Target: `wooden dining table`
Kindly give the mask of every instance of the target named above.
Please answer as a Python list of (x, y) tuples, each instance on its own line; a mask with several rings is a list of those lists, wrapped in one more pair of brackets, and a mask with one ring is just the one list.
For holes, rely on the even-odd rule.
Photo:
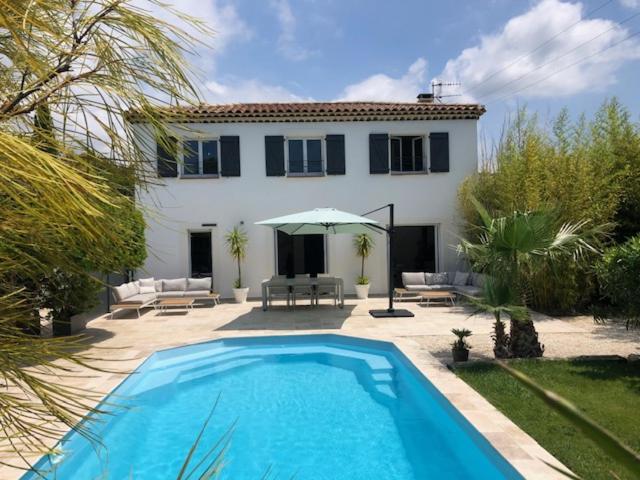
[[(342, 278), (338, 277), (297, 277), (293, 278), (274, 278), (263, 280), (261, 285), (262, 293), (262, 307), (265, 312), (268, 308), (269, 289), (272, 287), (277, 288), (287, 287), (291, 293), (296, 286), (304, 287), (310, 287), (312, 294), (311, 303), (317, 305), (318, 303), (318, 284), (335, 285), (338, 295), (338, 304), (339, 308), (344, 308), (344, 283)], [(294, 297), (294, 307), (295, 305), (295, 295)]]

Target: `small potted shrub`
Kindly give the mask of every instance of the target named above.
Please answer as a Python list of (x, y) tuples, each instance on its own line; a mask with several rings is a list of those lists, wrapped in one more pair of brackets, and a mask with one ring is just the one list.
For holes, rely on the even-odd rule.
[(467, 329), (451, 329), (452, 333), (457, 336), (457, 340), (452, 343), (452, 353), (454, 362), (460, 362), (467, 361), (469, 357), (469, 353), (471, 346), (466, 342), (466, 338), (470, 337), (473, 333)]
[(365, 259), (370, 256), (374, 246), (374, 239), (368, 234), (364, 233), (355, 236), (354, 240), (354, 244), (357, 256), (361, 258), (361, 272), (356, 281), (355, 287), (357, 298), (367, 300), (370, 286), (369, 280), (364, 271)]
[(225, 240), (229, 253), (234, 260), (236, 260), (238, 269), (238, 277), (234, 282), (234, 286), (233, 290), (236, 303), (245, 303), (247, 299), (249, 291), (249, 287), (243, 287), (241, 275), (241, 262), (245, 259), (248, 240), (247, 234), (240, 228), (236, 226), (226, 235)]

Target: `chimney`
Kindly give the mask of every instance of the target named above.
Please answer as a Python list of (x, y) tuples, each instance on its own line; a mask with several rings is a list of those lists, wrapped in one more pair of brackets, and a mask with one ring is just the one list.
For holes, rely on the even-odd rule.
[(434, 101), (434, 97), (432, 93), (420, 93), (417, 97), (418, 104), (419, 103), (433, 103)]

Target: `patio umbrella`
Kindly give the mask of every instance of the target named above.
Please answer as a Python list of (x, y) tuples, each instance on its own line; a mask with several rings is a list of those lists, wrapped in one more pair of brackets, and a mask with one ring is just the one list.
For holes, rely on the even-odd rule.
[(374, 220), (361, 216), (331, 208), (316, 208), (316, 209), (274, 218), (258, 222), (256, 224), (270, 227), (290, 235), (321, 234), (357, 234), (374, 232), (379, 233), (383, 232), (384, 228), (377, 226), (378, 222)]
[(389, 209), (389, 224), (386, 228), (381, 226), (377, 222), (366, 217), (345, 212), (332, 208), (317, 208), (313, 210), (297, 213), (258, 222), (256, 224), (270, 227), (290, 235), (317, 234), (357, 234), (374, 232), (379, 233), (383, 232), (387, 233), (389, 241), (388, 250), (388, 293), (389, 307), (386, 309), (370, 310), (370, 314), (376, 318), (393, 317), (414, 317), (413, 313), (405, 309), (394, 309), (393, 302), (393, 279), (392, 275), (394, 262), (392, 257), (394, 232), (394, 204), (389, 204), (365, 214), (366, 215), (385, 209)]

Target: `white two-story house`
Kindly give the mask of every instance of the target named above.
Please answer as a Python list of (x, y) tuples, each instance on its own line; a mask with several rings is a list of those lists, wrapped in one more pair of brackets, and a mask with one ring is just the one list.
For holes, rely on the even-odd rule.
[[(395, 204), (396, 233), (394, 251), (396, 263), (394, 280), (399, 283), (401, 271), (432, 271), (455, 270), (461, 262), (451, 246), (457, 243), (461, 220), (457, 210), (457, 189), (464, 178), (477, 170), (477, 121), (485, 110), (480, 104), (433, 104), (430, 95), (422, 94), (415, 103), (348, 102), (205, 105), (169, 109), (166, 117), (178, 148), (169, 152), (156, 143), (149, 128), (134, 114), (128, 119), (136, 126), (141, 145), (147, 150), (149, 166), (159, 179), (137, 193), (147, 221), (146, 237), (149, 253), (145, 266), (137, 275), (161, 278), (213, 275), (214, 288), (225, 297), (231, 296), (237, 268), (225, 249), (224, 235), (236, 225), (241, 225), (249, 236), (248, 253), (243, 269), (243, 283), (251, 288), (250, 296), (259, 296), (261, 280), (277, 275), (329, 273), (344, 279), (346, 293), (352, 293), (360, 267), (350, 235), (288, 236), (254, 224), (258, 221), (320, 207), (332, 207), (359, 215), (389, 203)], [(387, 237), (373, 234), (377, 246), (365, 265), (373, 293), (387, 292)], [(370, 216), (384, 224), (387, 220), (386, 211)]]

